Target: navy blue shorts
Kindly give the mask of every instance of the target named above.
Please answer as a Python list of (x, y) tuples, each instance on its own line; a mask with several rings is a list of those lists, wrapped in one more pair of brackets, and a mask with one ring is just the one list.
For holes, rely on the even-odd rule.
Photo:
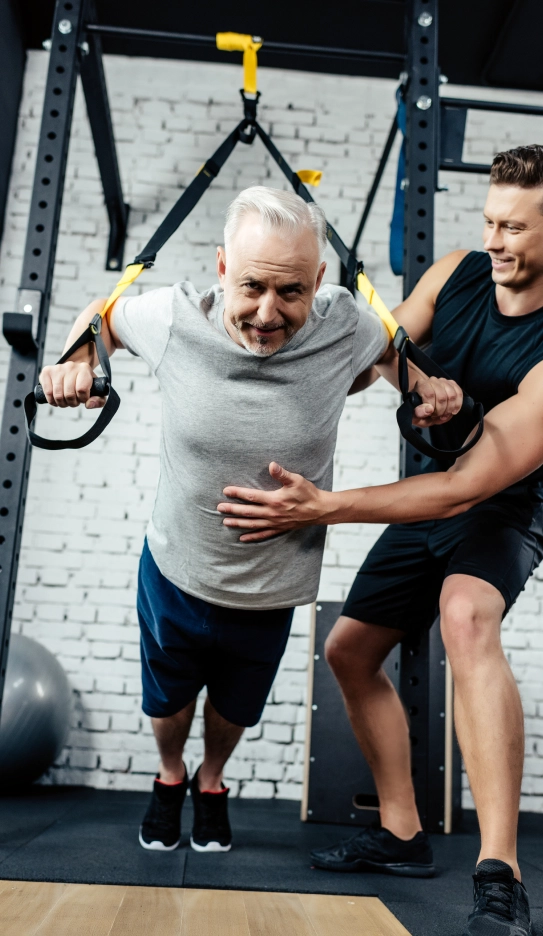
[(371, 550), (356, 577), (342, 612), (345, 616), (371, 624), (402, 630), (413, 637), (431, 626), (437, 615), (440, 593), (445, 577), (454, 574), (463, 574), (482, 579), (495, 587), (503, 596), (507, 614), (523, 589), (530, 575), (543, 559), (543, 506), (538, 498), (520, 484), (454, 517), (440, 520), (390, 525)]
[(195, 699), (202, 688), (206, 685), (210, 702), (221, 716), (235, 725), (250, 727), (259, 721), (288, 640), (294, 609), (260, 610), (240, 610), (218, 606), (185, 593), (163, 576), (156, 564), (145, 540), (139, 568), (137, 608), (140, 626), (143, 694), (142, 709), (148, 716), (160, 718), (175, 714)]

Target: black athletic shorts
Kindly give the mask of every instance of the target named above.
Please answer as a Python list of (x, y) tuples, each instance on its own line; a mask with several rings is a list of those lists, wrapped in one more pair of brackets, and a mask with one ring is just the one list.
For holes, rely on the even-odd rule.
[(530, 575), (543, 559), (543, 506), (533, 489), (517, 485), (455, 517), (440, 520), (390, 525), (369, 553), (357, 575), (343, 609), (343, 615), (368, 623), (402, 630), (411, 635), (430, 627), (437, 614), (441, 589), (446, 576), (460, 573), (482, 579), (497, 588), (504, 598), (507, 613), (523, 589)]

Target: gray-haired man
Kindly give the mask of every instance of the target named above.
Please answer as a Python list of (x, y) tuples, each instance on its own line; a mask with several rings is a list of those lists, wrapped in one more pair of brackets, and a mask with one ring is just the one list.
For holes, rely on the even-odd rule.
[[(151, 717), (161, 759), (150, 805), (140, 830), (140, 843), (146, 848), (171, 850), (179, 845), (181, 808), (189, 782), (182, 758), (199, 691), (206, 685), (204, 760), (190, 784), (196, 814), (190, 843), (197, 850), (227, 851), (232, 844), (222, 772), (245, 727), (257, 724), (286, 645), (294, 607), (316, 599), (325, 534), (323, 526), (299, 530), (257, 545), (240, 543), (237, 533), (226, 528), (216, 507), (225, 485), (235, 482), (254, 487), (279, 487), (265, 467), (275, 457), (325, 490), (330, 489), (337, 428), (346, 397), (357, 375), (380, 360), (386, 372), (388, 340), (383, 326), (371, 311), (359, 310), (350, 293), (337, 286), (320, 287), (325, 269), (326, 226), (322, 211), (291, 194), (256, 186), (241, 193), (228, 209), (224, 248), (218, 247), (218, 285), (201, 294), (186, 282), (115, 302), (102, 334), (110, 352), (124, 347), (143, 358), (158, 378), (164, 399), (158, 492), (140, 564), (138, 596), (143, 672), (143, 711)], [(69, 363), (44, 368), (40, 379), (49, 402), (61, 406), (101, 406), (103, 401), (89, 397), (95, 361), (94, 347), (81, 349)], [(459, 409), (462, 395), (454, 383), (422, 380), (416, 387), (425, 402), (417, 412), (419, 424), (447, 419)], [(104, 301), (96, 300), (79, 316), (67, 341), (67, 348)]]

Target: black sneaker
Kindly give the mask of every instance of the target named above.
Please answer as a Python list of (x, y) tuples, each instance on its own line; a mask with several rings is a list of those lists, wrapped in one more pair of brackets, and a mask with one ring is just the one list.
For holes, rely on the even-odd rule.
[(475, 907), (468, 919), (468, 924), (463, 936), (531, 936), (532, 932), (528, 896), (524, 885), (515, 879), (512, 868), (504, 862), (496, 859), (485, 859), (477, 865), (474, 876), (474, 893)]
[(364, 828), (354, 836), (327, 848), (311, 851), (312, 866), (322, 869), (343, 872), (354, 872), (358, 871), (375, 872), (414, 877), (433, 877), (435, 870), (431, 845), (425, 832), (418, 832), (411, 840), (405, 841), (395, 836), (388, 830), (377, 825)]
[(190, 841), (193, 849), (199, 852), (228, 852), (231, 848), (232, 835), (228, 817), (228, 809), (227, 798), (229, 790), (223, 783), (221, 792), (201, 792), (198, 783), (199, 768), (191, 781), (190, 786), (194, 812), (194, 820), (192, 833)]
[(151, 850), (172, 851), (178, 847), (181, 835), (181, 812), (188, 787), (188, 778), (185, 767), (185, 778), (181, 783), (172, 785), (162, 783), (155, 779), (152, 797), (140, 828), (139, 835), (139, 840), (142, 847)]

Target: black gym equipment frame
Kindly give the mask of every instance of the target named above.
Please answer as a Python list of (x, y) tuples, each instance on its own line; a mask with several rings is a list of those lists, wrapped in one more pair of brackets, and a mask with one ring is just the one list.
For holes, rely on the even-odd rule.
[[(20, 285), (16, 311), (4, 314), (3, 332), (11, 347), (0, 440), (0, 640), (0, 705), (4, 684), (30, 462), (30, 450), (26, 439), (22, 398), (36, 384), (43, 356), (77, 76), (80, 71), (110, 224), (106, 269), (121, 269), (129, 209), (123, 198), (101, 55), (100, 35), (111, 30), (96, 23), (93, 0), (57, 0), (49, 46), (50, 56)], [(433, 260), (434, 200), (439, 168), (475, 172), (487, 172), (489, 167), (462, 163), (462, 141), (468, 108), (543, 114), (543, 109), (439, 98), (440, 75), (437, 59), (438, 0), (409, 0), (406, 19), (408, 57), (403, 75), (404, 95), (407, 109), (404, 262), (404, 295), (408, 295)], [(417, 646), (402, 647), (400, 684), (402, 696), (410, 715), (414, 780), (418, 804), (425, 827), (430, 831), (450, 830), (455, 809), (459, 808), (459, 760), (452, 750), (449, 708), (445, 703), (450, 686), (445, 677), (447, 667), (439, 627), (433, 627)], [(394, 120), (355, 240), (355, 247), (361, 237), (397, 130)], [(401, 476), (417, 474), (421, 457), (406, 443), (402, 445)], [(292, 54), (303, 54), (303, 49), (292, 46)]]
[[(439, 125), (438, 0), (411, 0), (405, 81), (403, 92), (406, 108), (406, 180), (405, 184), (403, 297), (409, 296), (422, 274), (433, 264), (434, 216), (434, 194), (437, 189), (438, 173)], [(450, 787), (456, 788), (455, 807), (460, 808), (459, 798), (461, 774), (458, 766), (451, 763), (451, 751), (446, 759), (445, 727), (447, 718), (446, 693), (446, 656), (438, 623), (414, 645), (406, 642), (402, 645), (400, 663), (400, 694), (410, 721), (412, 773), (417, 803), (423, 827), (428, 831), (450, 831), (452, 827)], [(418, 473), (421, 456), (408, 443), (401, 442), (400, 477), (407, 477)]]
[(105, 268), (114, 270), (122, 266), (128, 210), (123, 198), (102, 61), (99, 36), (87, 34), (86, 24), (94, 20), (93, 0), (57, 0), (50, 43), (50, 55), (22, 268), (16, 311), (3, 314), (3, 333), (11, 348), (0, 437), (0, 651), (0, 705), (4, 686), (30, 464), (30, 451), (24, 426), (23, 397), (36, 385), (42, 362), (49, 309), (77, 77), (81, 75), (110, 224), (110, 235)]

